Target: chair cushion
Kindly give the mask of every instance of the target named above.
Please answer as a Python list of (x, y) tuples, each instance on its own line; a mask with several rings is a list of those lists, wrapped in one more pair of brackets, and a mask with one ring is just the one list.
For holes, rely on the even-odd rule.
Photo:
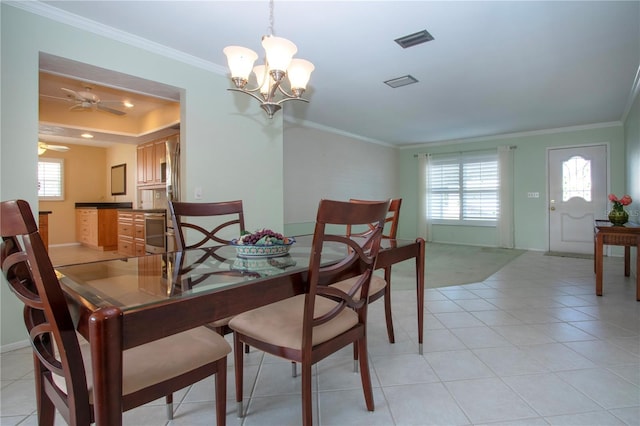
[[(235, 331), (266, 343), (297, 350), (302, 350), (302, 335), (305, 295), (299, 295), (294, 297), (274, 303), (237, 315), (229, 322), (229, 326)], [(348, 308), (343, 310), (335, 318), (314, 328), (312, 342), (314, 346), (329, 340), (338, 335), (350, 329), (358, 323), (358, 317), (356, 312)], [(316, 297), (314, 316), (319, 317), (336, 306), (337, 302), (321, 297)]]
[[(369, 296), (376, 294), (381, 291), (385, 288), (387, 284), (384, 278), (380, 277), (376, 275), (373, 275), (370, 282), (369, 291)], [(346, 293), (351, 289), (356, 282), (359, 277), (360, 276), (356, 276), (336, 283), (330, 286), (338, 288)], [(358, 292), (353, 296), (356, 301), (360, 299), (360, 292)]]
[[(123, 351), (123, 396), (152, 385), (177, 376), (227, 356), (231, 351), (231, 347), (224, 338), (217, 333), (205, 327), (199, 327)], [(89, 342), (80, 337), (81, 347), (86, 372), (90, 403), (93, 403), (93, 380)], [(54, 380), (59, 387), (66, 392), (65, 378), (55, 375)]]
[(208, 324), (209, 327), (213, 327), (215, 328), (222, 327), (228, 325), (229, 321), (234, 317), (230, 316), (219, 320), (217, 320)]

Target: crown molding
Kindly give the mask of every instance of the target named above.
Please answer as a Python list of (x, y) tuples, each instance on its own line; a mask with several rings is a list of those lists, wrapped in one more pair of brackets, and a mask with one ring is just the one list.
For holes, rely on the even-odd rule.
[(149, 40), (77, 15), (62, 10), (41, 2), (42, 1), (27, 1), (5, 0), (2, 2), (30, 13), (38, 15), (69, 26), (133, 46), (192, 66), (222, 75), (226, 75), (227, 71), (224, 67), (211, 62)]
[(631, 91), (629, 97), (628, 101), (622, 116), (621, 121), (625, 122), (632, 107), (637, 97), (640, 92), (640, 66), (639, 66), (635, 76)]
[(284, 120), (288, 123), (294, 124), (327, 132), (355, 139), (361, 140), (367, 142), (372, 143), (383, 146), (393, 148), (400, 148), (396, 145), (390, 144), (382, 141), (351, 133), (338, 129), (307, 120), (303, 120), (297, 119), (288, 115), (284, 115)]
[(622, 126), (624, 122), (620, 121), (615, 121), (613, 122), (607, 122), (584, 125), (569, 126), (560, 128), (555, 128), (521, 132), (483, 136), (479, 137), (463, 139), (457, 139), (429, 142), (418, 144), (401, 146), (400, 149), (411, 149), (446, 145), (476, 142), (491, 140), (500, 140), (512, 138), (534, 136), (577, 131), (588, 130), (611, 127)]

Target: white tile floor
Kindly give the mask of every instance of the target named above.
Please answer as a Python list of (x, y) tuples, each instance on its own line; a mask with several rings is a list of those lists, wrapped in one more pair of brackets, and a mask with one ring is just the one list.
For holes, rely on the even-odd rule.
[[(369, 345), (376, 412), (366, 412), (358, 375), (352, 372), (351, 347), (317, 364), (314, 386), (314, 423), (321, 425), (472, 425), (490, 424), (511, 425), (640, 425), (640, 302), (635, 301), (635, 279), (624, 277), (622, 258), (605, 259), (605, 296), (594, 296), (594, 276), (591, 260), (553, 257), (529, 251), (483, 282), (428, 290), (426, 296), (424, 355), (418, 355), (415, 316), (415, 292), (406, 290), (393, 291), (396, 344), (390, 345), (386, 339), (381, 301), (372, 304), (370, 310)], [(228, 410), (227, 424), (232, 425), (298, 425), (301, 419), (299, 378), (291, 378), (290, 364), (253, 350), (245, 360), (245, 397), (246, 417), (237, 419), (234, 399), (233, 360), (229, 357)], [(1, 425), (36, 425), (36, 418), (30, 350), (24, 349), (2, 354)], [(176, 395), (175, 419), (167, 423), (161, 401), (125, 413), (125, 425), (191, 425), (215, 423), (212, 380), (206, 380)], [(404, 273), (398, 273), (393, 279), (406, 279)]]

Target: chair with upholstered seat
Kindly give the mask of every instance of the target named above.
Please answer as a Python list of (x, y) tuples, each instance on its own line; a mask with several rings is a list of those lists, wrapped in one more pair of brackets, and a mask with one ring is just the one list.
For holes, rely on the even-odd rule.
[[(236, 373), (236, 398), (239, 416), (244, 415), (242, 404), (243, 394), (243, 351), (239, 350), (244, 343), (269, 353), (301, 364), (302, 407), (303, 425), (312, 425), (312, 365), (349, 344), (355, 344), (359, 352), (360, 372), (367, 410), (374, 411), (374, 405), (369, 371), (366, 339), (367, 305), (369, 288), (375, 265), (389, 202), (361, 204), (340, 201), (320, 200), (305, 286), (305, 293), (237, 315), (228, 323), (234, 332), (234, 354)], [(360, 239), (352, 239), (342, 234), (330, 234), (329, 230), (350, 225), (376, 223), (372, 232)], [(330, 249), (331, 254), (341, 250), (345, 257), (333, 263), (325, 261), (323, 249)], [(339, 280), (349, 284), (345, 291), (329, 285)]]
[[(202, 248), (206, 257), (215, 255), (216, 245), (229, 245), (233, 237), (239, 237), (245, 227), (242, 200), (231, 201), (203, 203), (169, 201), (169, 209), (173, 224), (176, 238), (176, 245), (179, 250)], [(222, 335), (230, 333), (228, 323), (231, 317), (227, 317), (207, 325)], [(179, 265), (183, 268), (187, 265)]]
[[(11, 289), (24, 304), (24, 319), (32, 346), (33, 354), (38, 420), (39, 425), (53, 425), (56, 408), (70, 425), (88, 425), (94, 422), (93, 397), (93, 377), (89, 344), (77, 334), (66, 299), (42, 240), (29, 204), (22, 200), (0, 202), (0, 232), (3, 240), (0, 249), (0, 258), (3, 273)], [(222, 336), (205, 327), (199, 327), (123, 351), (123, 368), (121, 405), (123, 412), (166, 396), (169, 419), (173, 416), (172, 393), (215, 374), (216, 408), (217, 425), (224, 425), (226, 420), (226, 381), (227, 355), (232, 349)], [(104, 372), (104, 379), (109, 381), (109, 372)]]
[[(375, 301), (384, 296), (386, 324), (389, 342), (394, 343), (395, 339), (393, 326), (391, 304), (391, 266), (384, 268), (384, 281), (380, 280), (373, 280), (370, 289), (369, 302)], [(402, 199), (392, 199), (389, 206), (389, 211), (385, 221), (387, 225), (383, 233), (382, 238), (387, 239), (396, 239), (399, 219), (399, 215)], [(374, 229), (371, 223), (364, 230), (357, 232), (353, 232), (352, 226), (347, 226), (347, 236), (363, 236), (369, 233)], [(350, 202), (357, 203), (369, 203), (373, 201), (366, 200), (350, 199)]]

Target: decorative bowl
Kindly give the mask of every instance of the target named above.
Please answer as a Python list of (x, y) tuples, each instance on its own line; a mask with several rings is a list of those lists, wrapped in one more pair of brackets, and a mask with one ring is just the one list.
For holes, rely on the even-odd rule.
[(288, 243), (284, 244), (272, 244), (268, 245), (260, 244), (253, 245), (237, 244), (237, 240), (232, 240), (231, 245), (235, 247), (237, 256), (241, 258), (263, 258), (283, 256), (288, 254), (291, 246), (296, 240), (292, 237), (288, 237)]
[(286, 255), (274, 257), (273, 256), (265, 257), (241, 258), (239, 257), (235, 259), (231, 269), (236, 271), (249, 272), (255, 272), (261, 275), (274, 275), (289, 267), (296, 265), (296, 261), (290, 256), (285, 254)]

